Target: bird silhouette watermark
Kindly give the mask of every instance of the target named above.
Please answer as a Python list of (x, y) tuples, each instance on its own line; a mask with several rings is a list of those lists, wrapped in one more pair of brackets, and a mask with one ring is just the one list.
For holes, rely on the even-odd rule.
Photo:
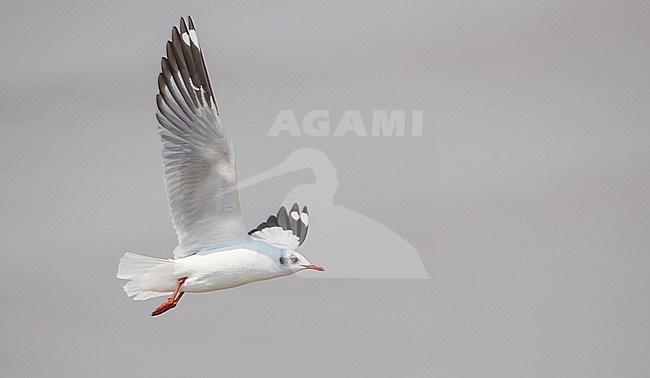
[(297, 184), (288, 191), (280, 205), (289, 205), (295, 202), (309, 206), (310, 222), (309, 240), (300, 248), (308, 254), (319, 257), (319, 261), (327, 268), (327, 274), (318, 276), (298, 274), (299, 277), (318, 278), (415, 279), (430, 279), (416, 247), (390, 228), (390, 224), (397, 219), (376, 220), (346, 207), (334, 203), (334, 196), (339, 186), (339, 182), (336, 167), (326, 153), (319, 149), (305, 147), (294, 150), (281, 162), (272, 168), (239, 182), (238, 187), (241, 192), (252, 186), (261, 185), (266, 181), (297, 171), (307, 169), (311, 170), (315, 178), (314, 182)]

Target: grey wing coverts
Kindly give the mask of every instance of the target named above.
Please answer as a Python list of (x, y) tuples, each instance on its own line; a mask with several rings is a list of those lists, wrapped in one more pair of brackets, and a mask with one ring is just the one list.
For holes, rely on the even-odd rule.
[(247, 237), (236, 188), (236, 176), (234, 155), (221, 122), (201, 49), (192, 19), (188, 18), (189, 26), (181, 19), (180, 33), (175, 26), (172, 31), (172, 39), (166, 44), (166, 56), (161, 59), (162, 70), (158, 78), (159, 93), (156, 97), (158, 111), (156, 115), (163, 145), (163, 156), (164, 176), (172, 221), (180, 242), (174, 253), (175, 258), (182, 258), (196, 253), (207, 247), (223, 247), (243, 242)]

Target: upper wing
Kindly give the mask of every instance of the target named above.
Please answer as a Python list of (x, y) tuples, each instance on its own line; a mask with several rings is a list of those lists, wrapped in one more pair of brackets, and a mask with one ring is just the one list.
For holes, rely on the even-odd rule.
[(278, 248), (294, 250), (303, 243), (306, 237), (309, 225), (309, 215), (306, 205), (301, 212), (297, 203), (292, 206), (291, 212), (287, 213), (286, 208), (282, 206), (276, 216), (270, 215), (266, 222), (262, 222), (258, 227), (250, 231), (249, 234), (252, 238), (263, 241)]
[(246, 240), (246, 230), (240, 208), (237, 189), (234, 154), (220, 120), (202, 52), (192, 19), (188, 18), (189, 26), (181, 19), (180, 33), (175, 26), (172, 31), (172, 38), (166, 45), (166, 56), (161, 59), (162, 72), (158, 78), (159, 93), (156, 97), (158, 110), (157, 117), (163, 148), (162, 152), (165, 182), (173, 225), (178, 235), (179, 243), (173, 254), (175, 258), (189, 256), (205, 248), (217, 248), (235, 244)]

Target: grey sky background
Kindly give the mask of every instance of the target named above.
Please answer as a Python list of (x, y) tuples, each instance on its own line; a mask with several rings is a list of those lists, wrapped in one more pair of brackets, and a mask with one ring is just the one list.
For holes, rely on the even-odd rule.
[[(237, 376), (349, 376), (540, 377), (649, 376), (650, 370), (650, 301), (648, 294), (650, 235), (650, 8), (647, 2), (620, 1), (292, 2), (209, 1), (4, 2), (0, 14), (0, 128), (0, 233), (2, 301), (0, 308), (0, 372), (4, 376)], [(134, 302), (127, 298), (115, 276), (119, 258), (127, 250), (160, 257), (170, 256), (177, 242), (168, 216), (154, 112), (157, 72), (172, 26), (189, 13), (196, 22), (226, 129), (236, 145), (239, 179), (251, 177), (277, 165), (298, 147), (315, 147), (325, 152), (337, 168), (339, 185), (333, 202), (384, 224), (417, 248), (431, 280), (307, 279), (286, 278), (215, 293), (186, 296), (177, 309), (156, 319), (148, 316), (159, 301)], [(282, 108), (302, 115), (312, 109), (330, 109), (335, 124), (345, 110), (401, 109), (425, 111), (423, 137), (266, 137), (272, 122)], [(314, 179), (304, 169), (241, 191), (241, 202), (248, 225), (253, 227), (273, 212), (294, 186)], [(364, 250), (365, 241), (351, 238), (355, 230), (342, 229), (351, 255)], [(301, 251), (316, 263), (326, 253), (308, 240)], [(318, 214), (312, 214), (311, 235), (318, 234)]]

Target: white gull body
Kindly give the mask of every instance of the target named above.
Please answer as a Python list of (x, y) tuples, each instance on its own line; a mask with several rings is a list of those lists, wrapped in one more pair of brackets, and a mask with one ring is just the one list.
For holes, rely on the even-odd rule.
[(272, 246), (264, 242), (251, 239), (249, 244), (199, 253), (180, 259), (156, 259), (129, 253), (125, 254), (123, 258), (120, 271), (129, 270), (123, 267), (130, 263), (146, 267), (146, 275), (129, 283), (124, 287), (128, 295), (140, 300), (170, 294), (174, 289), (179, 278), (188, 277), (181, 286), (181, 291), (199, 293), (231, 288), (254, 282), (285, 276), (295, 272), (291, 269), (283, 268), (280, 259), (283, 254), (283, 250)]
[(181, 19), (180, 31), (174, 26), (171, 41), (167, 41), (166, 56), (162, 60), (162, 71), (158, 78), (159, 93), (156, 97), (158, 110), (157, 117), (163, 148), (162, 152), (165, 184), (172, 221), (180, 242), (174, 251), (174, 259), (162, 259), (127, 253), (120, 260), (117, 277), (130, 281), (123, 287), (130, 297), (139, 300), (172, 294), (152, 315), (157, 315), (174, 307), (182, 295), (187, 292), (198, 293), (237, 287), (248, 283), (286, 276), (305, 269), (324, 270), (321, 266), (311, 263), (295, 251), (305, 240), (309, 224), (308, 207), (302, 209), (296, 204), (288, 211), (283, 207), (256, 228), (247, 233), (239, 203), (233, 147), (222, 125), (203, 55), (193, 21), (189, 18), (189, 26)]

